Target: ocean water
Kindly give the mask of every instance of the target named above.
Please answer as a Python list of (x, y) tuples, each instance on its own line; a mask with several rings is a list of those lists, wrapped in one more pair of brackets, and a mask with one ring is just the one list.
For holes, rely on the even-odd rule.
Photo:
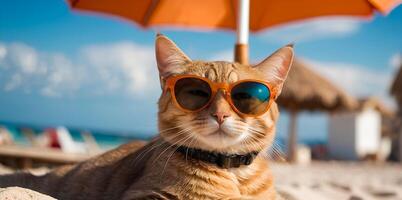
[[(83, 142), (82, 133), (85, 132), (90, 132), (100, 147), (105, 150), (109, 149), (114, 148), (122, 144), (135, 140), (149, 140), (156, 135), (154, 134), (135, 132), (123, 132), (113, 131), (95, 130), (75, 128), (66, 127), (69, 131), (74, 141)], [(25, 124), (5, 122), (0, 121), (0, 126), (6, 127), (10, 132), (15, 142), (20, 145), (29, 145), (29, 142), (22, 132), (21, 130), (25, 128), (29, 128), (31, 130), (37, 135), (41, 134), (46, 128), (49, 128), (49, 126), (41, 126)], [(287, 137), (280, 134), (276, 136), (274, 143), (276, 144), (274, 146), (284, 152), (286, 151), (287, 141)], [(327, 141), (321, 138), (313, 139), (300, 138), (299, 142), (308, 146), (314, 146), (319, 145), (326, 144)]]
[[(74, 141), (79, 142), (84, 142), (82, 135), (83, 132), (90, 132), (98, 144), (102, 149), (110, 149), (118, 146), (125, 143), (135, 140), (150, 140), (155, 135), (145, 133), (131, 132), (122, 132), (112, 131), (94, 130), (88, 129), (72, 128), (66, 127), (69, 131)], [(45, 129), (51, 127), (45, 126), (29, 125), (25, 124), (5, 122), (0, 122), (0, 127), (4, 127), (8, 129), (12, 136), (16, 144), (20, 145), (24, 145), (28, 146), (29, 142), (22, 132), (23, 129), (28, 129), (32, 130), (35, 135), (41, 134)]]

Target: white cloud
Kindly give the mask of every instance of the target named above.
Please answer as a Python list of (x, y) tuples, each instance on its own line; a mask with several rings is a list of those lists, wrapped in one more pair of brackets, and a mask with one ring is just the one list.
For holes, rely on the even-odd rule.
[(81, 84), (85, 78), (83, 73), (81, 69), (77, 66), (76, 66), (68, 59), (64, 55), (59, 54), (50, 56), (48, 59), (51, 65), (47, 70), (48, 72), (45, 77), (46, 84), (40, 90), (41, 94), (48, 96), (62, 96), (65, 94), (71, 94), (80, 88)]
[(383, 70), (379, 71), (366, 68), (362, 66), (354, 64), (338, 62), (327, 62), (311, 60), (311, 59), (302, 58), (301, 60), (310, 66), (314, 70), (320, 74), (327, 78), (332, 82), (340, 87), (353, 96), (361, 98), (364, 97), (374, 96), (378, 97), (391, 108), (395, 106), (393, 99), (389, 96), (389, 88), (393, 77), (392, 70)]
[(24, 74), (33, 74), (44, 73), (45, 68), (44, 63), (40, 63), (39, 60), (39, 55), (37, 51), (31, 47), (27, 45), (20, 43), (13, 43), (5, 47), (8, 49), (6, 49), (7, 55), (5, 56), (6, 64), (19, 68), (19, 71)]
[(352, 18), (340, 17), (322, 17), (318, 18), (312, 19), (281, 26), (277, 28), (270, 29), (260, 35), (260, 37), (267, 41), (277, 43), (298, 43), (305, 42), (327, 38), (336, 38), (351, 35), (357, 32), (360, 28), (361, 24), (360, 20)]
[(146, 92), (153, 95), (159, 84), (157, 70), (154, 58), (154, 53), (151, 47), (138, 45), (131, 42), (122, 42), (110, 44), (88, 46), (79, 50), (81, 55), (80, 59), (69, 58), (63, 54), (43, 52), (41, 52), (23, 43), (0, 44), (0, 88), (6, 91), (11, 91), (20, 89), (23, 91), (35, 91), (45, 96), (58, 97), (73, 94), (80, 90), (92, 91), (97, 94), (116, 93), (128, 94), (137, 97), (147, 96)]
[(87, 47), (82, 50), (84, 59), (89, 65), (93, 67), (91, 73), (98, 74), (100, 79), (106, 84), (106, 89), (109, 90), (123, 89), (133, 94), (138, 94), (154, 91), (157, 87), (159, 83), (158, 80), (158, 74), (155, 61), (153, 48), (139, 45), (129, 42), (122, 42), (108, 45), (96, 45)]
[(51, 54), (44, 52), (40, 52), (33, 48), (23, 43), (12, 43), (10, 44), (1, 46), (4, 52), (6, 52), (0, 61), (0, 68), (4, 86), (3, 89), (6, 91), (10, 91), (20, 89), (24, 91), (39, 90), (43, 95), (54, 96), (60, 96), (63, 94), (70, 94), (77, 89), (80, 81), (80, 76), (76, 75), (77, 69), (63, 54)]

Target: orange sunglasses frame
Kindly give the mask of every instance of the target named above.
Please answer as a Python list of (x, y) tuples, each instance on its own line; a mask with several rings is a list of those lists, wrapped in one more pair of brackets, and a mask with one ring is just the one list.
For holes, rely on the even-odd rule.
[[(218, 83), (214, 82), (207, 78), (202, 77), (195, 75), (179, 75), (175, 76), (167, 77), (165, 85), (164, 92), (170, 91), (172, 96), (173, 100), (177, 107), (184, 111), (189, 112), (198, 112), (204, 109), (209, 106), (212, 101), (220, 88), (223, 90), (224, 97), (230, 105), (235, 112), (243, 116), (250, 117), (254, 117), (262, 115), (266, 113), (269, 109), (272, 103), (276, 97), (276, 90), (270, 86), (268, 82), (260, 80), (254, 79), (246, 79), (235, 82), (230, 84), (226, 83)], [(231, 97), (231, 91), (235, 86), (245, 82), (255, 82), (260, 83), (266, 86), (269, 90), (271, 94), (269, 100), (268, 105), (264, 111), (258, 114), (250, 114), (244, 113), (238, 110), (234, 104)], [(210, 98), (206, 104), (200, 108), (196, 110), (189, 110), (182, 107), (177, 101), (174, 88), (177, 81), (186, 78), (193, 78), (198, 79), (204, 81), (209, 84), (212, 93)]]

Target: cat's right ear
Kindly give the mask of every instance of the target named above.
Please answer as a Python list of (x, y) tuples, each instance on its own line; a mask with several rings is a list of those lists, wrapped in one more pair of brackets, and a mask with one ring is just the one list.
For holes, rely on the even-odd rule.
[(268, 82), (273, 85), (277, 92), (277, 96), (281, 93), (283, 86), (291, 67), (294, 55), (293, 44), (290, 44), (280, 49), (275, 52), (270, 56), (260, 63), (255, 66), (254, 67), (260, 71), (265, 77)]
[(156, 38), (155, 47), (155, 51), (158, 69), (161, 78), (165, 78), (173, 74), (180, 73), (184, 70), (184, 65), (189, 62), (191, 62), (191, 61), (183, 52), (183, 51), (178, 48), (175, 43), (165, 36), (161, 34), (157, 34)]

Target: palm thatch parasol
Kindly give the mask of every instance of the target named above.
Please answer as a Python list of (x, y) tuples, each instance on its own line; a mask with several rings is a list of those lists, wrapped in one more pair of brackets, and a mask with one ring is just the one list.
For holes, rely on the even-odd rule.
[(316, 73), (299, 60), (295, 59), (293, 63), (292, 68), (284, 85), (282, 93), (277, 100), (278, 104), (289, 112), (290, 116), (290, 124), (288, 146), (288, 156), (289, 161), (295, 161), (296, 157), (297, 136), (296, 131), (296, 123), (297, 113), (302, 110), (315, 111), (322, 111), (333, 112), (343, 110), (354, 110), (358, 105), (357, 100), (350, 96), (323, 77)]

